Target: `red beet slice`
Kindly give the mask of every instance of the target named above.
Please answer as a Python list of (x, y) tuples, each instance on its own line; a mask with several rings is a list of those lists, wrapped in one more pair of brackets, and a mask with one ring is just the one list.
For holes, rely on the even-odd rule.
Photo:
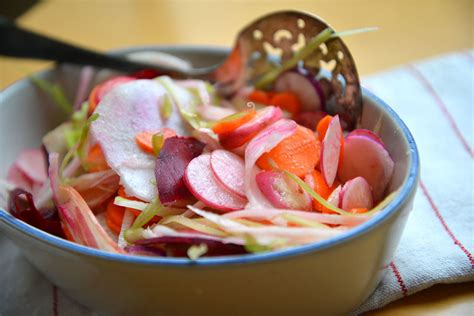
[(212, 171), (211, 164), (211, 154), (204, 154), (192, 160), (186, 168), (185, 177), (185, 181), (186, 185), (193, 195), (208, 206), (223, 211), (230, 211), (242, 209), (246, 205), (247, 201), (229, 190), (218, 182)]
[(382, 199), (383, 195), (392, 175), (394, 167), (394, 163), (386, 149), (378, 142), (366, 136), (356, 136), (346, 137), (344, 148), (344, 158), (339, 171), (338, 175), (341, 181), (345, 182), (356, 177), (360, 176), (367, 180), (372, 190), (372, 196), (375, 204)]
[(191, 137), (182, 137), (174, 136), (166, 139), (162, 148), (159, 156), (156, 161), (155, 170), (155, 175), (160, 201), (164, 204), (169, 204), (179, 200), (191, 197), (191, 196), (184, 182), (184, 176), (186, 168), (192, 159), (200, 155), (206, 145)]
[(350, 180), (345, 183), (340, 194), (341, 208), (347, 211), (349, 211), (354, 208), (365, 208), (369, 210), (371, 209), (373, 205), (372, 194), (368, 182), (362, 177), (357, 177)]
[(214, 174), (217, 180), (224, 186), (233, 193), (245, 198), (244, 175), (245, 171), (244, 160), (240, 157), (233, 153), (225, 150), (214, 150), (211, 155), (211, 167)]
[(330, 187), (333, 185), (337, 172), (339, 161), (341, 146), (342, 129), (340, 123), (338, 115), (337, 115), (332, 118), (322, 143), (321, 150), (321, 162), (320, 166), (321, 172), (328, 186)]
[(9, 209), (11, 214), (15, 217), (41, 230), (60, 237), (64, 237), (64, 235), (60, 221), (56, 210), (44, 210), (41, 212), (35, 208), (33, 197), (30, 193), (20, 189), (16, 189), (10, 192)]

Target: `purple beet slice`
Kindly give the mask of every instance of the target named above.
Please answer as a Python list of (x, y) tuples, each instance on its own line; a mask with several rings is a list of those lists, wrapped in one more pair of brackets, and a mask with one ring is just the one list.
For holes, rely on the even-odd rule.
[(166, 139), (164, 143), (159, 156), (156, 161), (155, 170), (155, 174), (158, 192), (161, 203), (165, 204), (169, 204), (179, 200), (187, 199), (192, 197), (191, 193), (187, 189), (183, 179), (185, 172), (187, 166), (192, 159), (200, 155), (206, 145), (196, 139), (191, 137), (184, 137), (174, 136)]

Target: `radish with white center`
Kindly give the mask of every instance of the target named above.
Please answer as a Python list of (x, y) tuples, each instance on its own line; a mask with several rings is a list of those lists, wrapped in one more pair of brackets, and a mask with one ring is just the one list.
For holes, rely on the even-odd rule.
[(245, 198), (244, 176), (245, 170), (244, 162), (242, 158), (231, 152), (224, 150), (214, 150), (211, 155), (211, 167), (214, 174), (217, 180), (230, 191), (244, 198)]
[(338, 172), (339, 179), (344, 182), (359, 176), (363, 177), (368, 183), (372, 190), (372, 195), (374, 203), (378, 203), (383, 197), (384, 193), (393, 173), (394, 163), (386, 149), (378, 142), (367, 136), (352, 135), (345, 139), (344, 155), (344, 159)]
[(330, 204), (335, 206), (338, 207), (340, 206), (340, 194), (342, 190), (342, 186), (340, 185), (338, 186), (337, 186), (329, 196), (327, 200)]
[(322, 89), (317, 79), (310, 74), (304, 74), (300, 71), (293, 71), (295, 70), (285, 72), (278, 77), (275, 83), (275, 91), (282, 92), (291, 91), (297, 96), (301, 103), (303, 111), (311, 111), (324, 110), (325, 106), (325, 97)]
[(233, 149), (242, 146), (248, 142), (256, 135), (262, 130), (266, 127), (282, 118), (283, 115), (281, 110), (279, 107), (269, 106), (258, 111), (256, 115), (251, 120), (244, 124), (239, 127), (233, 131), (228, 133), (219, 135), (219, 139), (223, 147), (229, 149)]
[(330, 188), (332, 186), (336, 177), (338, 167), (341, 148), (341, 144), (342, 130), (339, 119), (338, 114), (332, 118), (330, 122), (325, 136), (322, 143), (321, 152), (321, 156), (320, 169), (325, 181)]
[(268, 200), (277, 208), (303, 210), (311, 210), (311, 206), (312, 204), (310, 196), (295, 182), (285, 176), (283, 172), (269, 171), (262, 171), (256, 175), (256, 181), (259, 188)]
[(357, 177), (350, 180), (345, 183), (340, 194), (341, 208), (347, 211), (356, 208), (364, 208), (368, 210), (372, 209), (373, 203), (372, 196), (369, 184), (363, 177)]
[(247, 202), (247, 200), (230, 191), (218, 182), (212, 171), (211, 164), (211, 154), (204, 154), (193, 159), (187, 166), (184, 179), (187, 187), (194, 196), (208, 206), (223, 211), (230, 211), (243, 209)]

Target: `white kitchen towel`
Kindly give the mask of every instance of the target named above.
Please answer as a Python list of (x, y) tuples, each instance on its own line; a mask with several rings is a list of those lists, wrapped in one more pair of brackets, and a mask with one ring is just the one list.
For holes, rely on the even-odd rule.
[[(474, 86), (474, 51), (463, 51), (391, 70), (368, 77), (363, 80), (365, 86), (392, 106), (409, 127), (418, 145), (421, 158), (421, 182), (409, 220), (393, 261), (389, 266), (381, 283), (369, 299), (359, 307), (355, 314), (378, 308), (438, 283), (454, 283), (474, 280), (473, 239), (474, 218), (473, 205), (473, 180), (474, 176), (473, 153), (474, 130), (473, 126)], [(46, 280), (21, 257), (19, 250), (0, 236), (0, 314), (4, 316), (15, 315), (93, 315), (93, 313), (74, 302)]]

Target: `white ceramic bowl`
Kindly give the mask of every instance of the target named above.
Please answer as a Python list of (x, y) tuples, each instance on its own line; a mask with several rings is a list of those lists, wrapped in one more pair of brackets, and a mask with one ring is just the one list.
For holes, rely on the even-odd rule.
[[(395, 172), (389, 190), (400, 188), (400, 192), (386, 208), (367, 222), (330, 240), (274, 252), (251, 255), (200, 259), (195, 262), (181, 258), (158, 258), (118, 255), (82, 246), (50, 235), (14, 218), (5, 211), (0, 209), (0, 231), (23, 251), (25, 257), (52, 282), (82, 304), (104, 315), (310, 315), (342, 315), (352, 311), (371, 294), (381, 279), (393, 256), (412, 206), (419, 175), (419, 161), (415, 143), (407, 127), (390, 107), (368, 91), (364, 89), (363, 127), (370, 129), (381, 119), (380, 134), (395, 162)], [(1, 93), (0, 112), (0, 177), (5, 176), (7, 168), (21, 149), (39, 145), (43, 134), (58, 124), (64, 118), (51, 101), (34, 87), (27, 78), (8, 87)], [(188, 59), (196, 65), (213, 63), (225, 57), (227, 49), (202, 47), (162, 47), (147, 47), (147, 49), (158, 49)], [(78, 72), (74, 67), (62, 67), (44, 72), (38, 76), (60, 82), (71, 97), (77, 84)], [(133, 48), (121, 52), (137, 51), (144, 48)]]

